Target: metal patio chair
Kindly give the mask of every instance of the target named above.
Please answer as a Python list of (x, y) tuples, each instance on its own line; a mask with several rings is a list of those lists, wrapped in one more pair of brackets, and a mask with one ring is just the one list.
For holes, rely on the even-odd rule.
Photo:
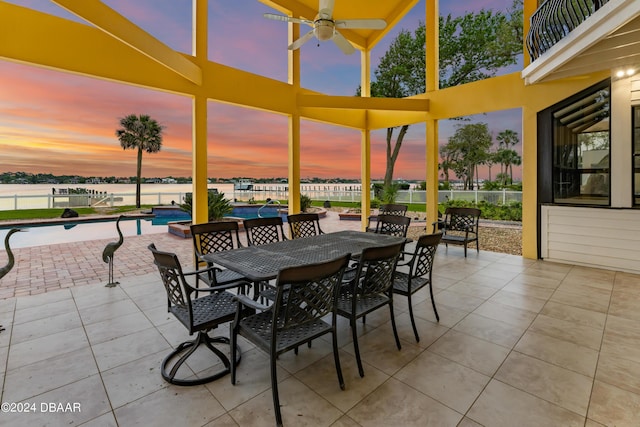
[(292, 239), (309, 237), (317, 235), (324, 234), (320, 226), (319, 219), (319, 215), (316, 213), (299, 213), (297, 214), (288, 215), (287, 219), (290, 230), (290, 238)]
[[(340, 287), (342, 275), (351, 254), (347, 254), (339, 258), (316, 264), (286, 268), (279, 272), (276, 282), (276, 298), (273, 305), (266, 307), (243, 295), (237, 296), (237, 313), (231, 328), (231, 343), (232, 351), (231, 382), (235, 385), (236, 375), (235, 352), (238, 334), (242, 336), (270, 355), (271, 384), (274, 408), (277, 425), (282, 426), (282, 421), (276, 372), (276, 362), (278, 355), (297, 348), (301, 345), (328, 333), (332, 335), (334, 361), (340, 387), (344, 390), (344, 381), (340, 364), (336, 327), (336, 299)], [(243, 316), (244, 307), (260, 311), (253, 315)]]
[(433, 264), (437, 247), (440, 242), (443, 234), (439, 232), (438, 233), (420, 236), (416, 244), (414, 252), (410, 254), (411, 258), (405, 263), (399, 263), (398, 266), (409, 266), (409, 273), (396, 270), (393, 282), (393, 293), (405, 296), (407, 297), (410, 317), (416, 341), (419, 342), (419, 336), (414, 319), (412, 303), (412, 295), (424, 287), (428, 285), (433, 308), (437, 321), (439, 321), (439, 317), (434, 299), (432, 285), (432, 276)]
[[(203, 259), (203, 256), (212, 253), (230, 250), (242, 247), (239, 238), (239, 229), (238, 222), (234, 221), (215, 221), (207, 223), (195, 224), (191, 225), (190, 228), (194, 246), (194, 252), (197, 263), (197, 269), (202, 266), (213, 267), (213, 265)], [(208, 287), (239, 288), (242, 293), (245, 293), (245, 287), (248, 281), (245, 277), (238, 273), (228, 269), (224, 269), (217, 267), (207, 269), (203, 272), (196, 275), (196, 288), (200, 287), (198, 282), (203, 281)]]
[(284, 233), (282, 217), (270, 217), (246, 219), (243, 222), (248, 244), (250, 246), (257, 246), (282, 241), (287, 239)]
[[(235, 295), (221, 288), (194, 288), (187, 282), (186, 277), (198, 274), (200, 271), (184, 272), (176, 254), (157, 250), (153, 243), (148, 246), (152, 253), (167, 295), (168, 310), (186, 327), (190, 335), (197, 334), (194, 340), (184, 342), (179, 345), (161, 362), (161, 375), (169, 383), (186, 386), (203, 384), (217, 379), (229, 373), (231, 368), (229, 359), (215, 344), (230, 344), (230, 340), (225, 337), (210, 337), (209, 332), (224, 323), (232, 321), (236, 316), (237, 305), (234, 299)], [(209, 349), (222, 363), (223, 367), (213, 373), (203, 377), (189, 379), (176, 377), (180, 368), (202, 344)], [(237, 351), (232, 351), (235, 365), (240, 362), (241, 354)], [(195, 292), (209, 292), (207, 296), (194, 297)]]
[(391, 322), (397, 348), (401, 349), (400, 341), (398, 336), (393, 308), (393, 294), (392, 290), (394, 274), (401, 249), (402, 243), (392, 245), (368, 248), (364, 250), (359, 260), (355, 279), (347, 285), (341, 287), (341, 291), (337, 303), (337, 314), (349, 319), (352, 333), (359, 374), (363, 378), (364, 372), (359, 349), (356, 325), (357, 320), (378, 309), (385, 306), (389, 307)]

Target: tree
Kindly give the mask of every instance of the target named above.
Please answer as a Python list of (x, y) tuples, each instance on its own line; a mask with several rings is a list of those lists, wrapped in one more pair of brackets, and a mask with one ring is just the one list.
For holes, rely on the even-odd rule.
[[(517, 56), (522, 53), (523, 40), (522, 35), (522, 0), (514, 0), (512, 8), (506, 13), (482, 10), (476, 13), (468, 13), (459, 17), (440, 17), (439, 53), (440, 87), (444, 88), (487, 78), (495, 75), (500, 68), (517, 63)], [(425, 26), (422, 22), (413, 34), (405, 30), (401, 31), (393, 41), (374, 72), (374, 80), (371, 85), (371, 95), (375, 97), (388, 97), (399, 98), (425, 93)], [(385, 187), (391, 185), (396, 161), (409, 125), (402, 125), (393, 141), (395, 128), (388, 128), (386, 136), (386, 157), (387, 161), (384, 182)]]
[[(501, 164), (501, 171), (503, 178), (506, 177), (508, 171), (509, 184), (513, 183), (513, 178), (512, 165), (521, 165), (521, 157), (516, 151), (511, 148), (520, 142), (517, 132), (510, 130), (505, 130), (500, 132), (496, 138), (499, 144), (499, 148), (496, 154), (496, 161)], [(503, 185), (507, 184), (506, 180), (503, 180)]]
[(142, 155), (143, 151), (150, 153), (155, 153), (161, 150), (162, 142), (162, 132), (164, 128), (155, 120), (146, 115), (139, 115), (131, 114), (119, 120), (121, 128), (116, 130), (116, 134), (123, 149), (137, 149), (137, 164), (136, 187), (136, 207), (140, 209)]
[(492, 144), (492, 139), (486, 123), (476, 123), (459, 126), (455, 133), (444, 147), (446, 153), (451, 162), (450, 166), (457, 176), (463, 179), (464, 188), (465, 190), (474, 188), (473, 180), (477, 170), (477, 166), (484, 163), (487, 157), (488, 151)]

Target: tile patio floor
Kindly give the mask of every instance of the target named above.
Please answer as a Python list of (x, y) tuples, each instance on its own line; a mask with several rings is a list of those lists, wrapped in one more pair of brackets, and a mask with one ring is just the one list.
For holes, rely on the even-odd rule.
[[(439, 248), (434, 270), (435, 297), (442, 320), (436, 324), (426, 289), (418, 294), (414, 305), (422, 341), (414, 342), (404, 298), (394, 301), (403, 350), (396, 350), (386, 310), (368, 316), (366, 325), (358, 324), (366, 377), (358, 377), (348, 323), (340, 319), (338, 342), (347, 390), (339, 390), (329, 342), (318, 338), (311, 349), (301, 348), (297, 356), (291, 352), (280, 357), (278, 375), (284, 424), (292, 426), (567, 426), (640, 426), (640, 275), (528, 260), (515, 256), (472, 250), (465, 260), (460, 247)], [(162, 381), (158, 365), (171, 348), (189, 337), (185, 329), (166, 312), (166, 300), (156, 272), (149, 267), (146, 235), (126, 240), (116, 264), (120, 286), (106, 289), (106, 268), (90, 258), (75, 255), (76, 272), (66, 260), (79, 246), (53, 248), (51, 260), (41, 250), (42, 278), (18, 273), (16, 296), (0, 300), (0, 323), (6, 330), (0, 333), (0, 379), (3, 402), (35, 403), (36, 413), (0, 413), (1, 426), (177, 426), (258, 426), (274, 424), (267, 356), (242, 340), (243, 359), (238, 369), (238, 384), (232, 387), (228, 377), (197, 387), (177, 387)], [(188, 260), (190, 243), (164, 234), (152, 238), (160, 248), (170, 248)], [(80, 412), (41, 411), (51, 404), (79, 404)], [(208, 359), (199, 358), (189, 365), (195, 376), (210, 368)], [(46, 278), (65, 266), (56, 291), (46, 285)], [(29, 282), (45, 283), (32, 292)], [(226, 325), (215, 332), (228, 335)], [(322, 227), (332, 231), (327, 221)]]

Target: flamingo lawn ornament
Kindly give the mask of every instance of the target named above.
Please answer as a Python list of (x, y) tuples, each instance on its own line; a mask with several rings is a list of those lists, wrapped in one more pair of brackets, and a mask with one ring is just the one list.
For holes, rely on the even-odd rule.
[(13, 268), (15, 261), (14, 255), (10, 247), (9, 241), (11, 236), (12, 235), (17, 232), (27, 231), (20, 229), (16, 228), (12, 228), (14, 229), (10, 229), (5, 238), (4, 242), (4, 246), (7, 253), (8, 259), (7, 264), (0, 269), (0, 279), (6, 275)]
[[(4, 243), (5, 249), (7, 253), (8, 259), (7, 264), (0, 269), (0, 279), (4, 277), (13, 267), (15, 263), (14, 253), (11, 250), (9, 242), (11, 235), (17, 232), (27, 231), (15, 228), (14, 229), (10, 229), (5, 238)], [(0, 333), (6, 329), (0, 324)]]
[(124, 238), (119, 225), (120, 220), (125, 216), (120, 215), (116, 222), (116, 227), (119, 237), (118, 241), (108, 243), (103, 251), (102, 258), (104, 262), (109, 264), (109, 276), (108, 283), (104, 286), (109, 287), (113, 287), (120, 283), (113, 280), (113, 264), (114, 254), (117, 249), (123, 244)]

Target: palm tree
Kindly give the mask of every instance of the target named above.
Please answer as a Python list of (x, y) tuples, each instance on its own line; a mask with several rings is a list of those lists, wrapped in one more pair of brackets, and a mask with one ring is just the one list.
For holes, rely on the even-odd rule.
[(163, 127), (155, 120), (146, 115), (139, 115), (131, 114), (119, 120), (121, 128), (116, 130), (116, 134), (123, 149), (138, 149), (137, 158), (136, 193), (136, 207), (140, 209), (141, 177), (142, 152), (154, 153), (160, 151), (162, 143), (162, 133)]

